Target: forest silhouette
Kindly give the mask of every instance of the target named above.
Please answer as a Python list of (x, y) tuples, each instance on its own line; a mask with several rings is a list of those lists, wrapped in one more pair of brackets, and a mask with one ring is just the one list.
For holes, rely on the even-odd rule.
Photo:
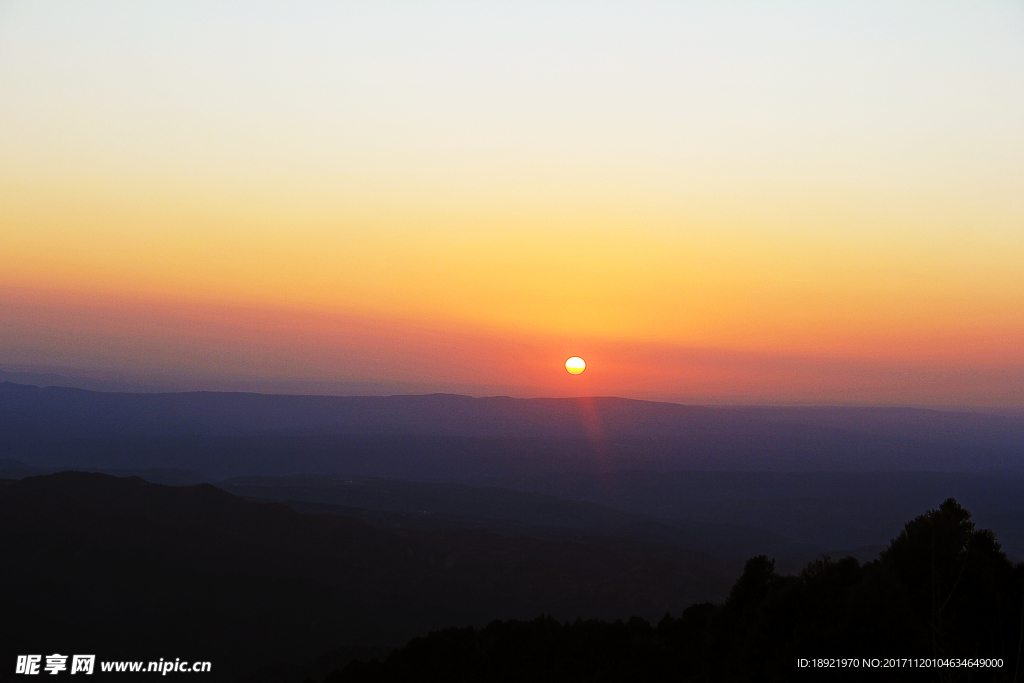
[[(1012, 564), (989, 529), (976, 529), (969, 512), (952, 498), (910, 521), (877, 560), (862, 565), (853, 556), (834, 560), (826, 555), (807, 564), (798, 576), (777, 574), (774, 560), (762, 555), (749, 559), (724, 604), (696, 603), (676, 617), (667, 614), (656, 626), (639, 617), (610, 623), (598, 620), (560, 622), (546, 615), (530, 621), (495, 621), (483, 628), (455, 628), (433, 632), (394, 651), (383, 661), (355, 661), (326, 679), (326, 683), (367, 683), (426, 680), (473, 681), (779, 681), (794, 679), (900, 681), (1020, 681), (1019, 663), (1024, 629), (1024, 563)], [(822, 672), (813, 662), (820, 658), (853, 660), (857, 664)], [(979, 660), (997, 660), (1002, 666), (978, 667)], [(927, 660), (929, 666), (912, 666), (905, 660)]]
[[(203, 679), (233, 683), (415, 681), (666, 681), (837, 680), (1019, 681), (1024, 621), (1024, 563), (1013, 564), (990, 530), (977, 528), (968, 511), (952, 498), (908, 522), (874, 561), (823, 555), (787, 575), (773, 557), (758, 555), (734, 566), (712, 556), (653, 541), (614, 535), (546, 539), (500, 534), (484, 529), (389, 528), (333, 513), (305, 514), (278, 502), (244, 498), (208, 484), (165, 486), (134, 477), (69, 471), (0, 481), (0, 546), (8, 553), (0, 568), (0, 653), (9, 661), (21, 653), (94, 652), (103, 660), (174, 657), (215, 662), (216, 670)], [(908, 660), (967, 662), (972, 668), (936, 667), (908, 668)], [(858, 665), (821, 672), (814, 661), (846, 657)], [(1001, 666), (977, 667), (993, 659)]]

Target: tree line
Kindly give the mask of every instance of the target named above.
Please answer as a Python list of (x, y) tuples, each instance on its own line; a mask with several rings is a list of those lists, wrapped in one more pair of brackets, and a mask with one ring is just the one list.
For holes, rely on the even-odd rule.
[(853, 556), (834, 560), (826, 555), (807, 564), (798, 575), (779, 575), (774, 560), (763, 555), (749, 559), (724, 604), (697, 603), (675, 617), (666, 614), (656, 626), (637, 616), (627, 621), (578, 620), (564, 623), (544, 615), (531, 621), (495, 621), (482, 628), (452, 628), (433, 632), (391, 652), (385, 660), (355, 661), (328, 677), (324, 683), (384, 683), (428, 680), (518, 682), (569, 681), (659, 681), (708, 682), (813, 680), (834, 681), (1022, 681), (1020, 661), (1024, 637), (1024, 563), (1014, 564), (1005, 555), (991, 530), (975, 528), (970, 513), (952, 498), (907, 523), (878, 559), (862, 565)]

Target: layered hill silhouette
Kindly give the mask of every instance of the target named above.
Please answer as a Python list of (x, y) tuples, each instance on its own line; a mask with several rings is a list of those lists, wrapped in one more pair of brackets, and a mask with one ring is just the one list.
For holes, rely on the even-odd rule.
[[(610, 398), (550, 399), (475, 398), (451, 395), (372, 397), (285, 396), (219, 393), (123, 394), (0, 383), (0, 479), (0, 545), (10, 560), (0, 564), (0, 642), (4, 653), (93, 652), (108, 660), (177, 657), (217, 662), (216, 680), (273, 682), (311, 668), (294, 666), (321, 656), (320, 675), (354, 657), (368, 659), (429, 630), (457, 627), (441, 640), (475, 652), (504, 651), (502, 632), (540, 634), (538, 643), (587, 641), (577, 653), (615, 644), (624, 627), (634, 645), (649, 654), (683, 634), (706, 654), (752, 662), (789, 609), (804, 610), (804, 600), (847, 604), (856, 623), (871, 622), (853, 606), (876, 588), (895, 600), (920, 600), (893, 587), (893, 564), (859, 564), (882, 550), (902, 521), (952, 494), (970, 504), (984, 524), (1000, 529), (1015, 560), (1024, 555), (1024, 417), (882, 408), (711, 408)], [(659, 622), (697, 602), (725, 600), (745, 558), (765, 553), (775, 558), (748, 616), (735, 616), (735, 598)], [(344, 673), (344, 680), (404, 680), (390, 662)], [(797, 580), (782, 575), (827, 550), (859, 558), (814, 566)], [(891, 617), (916, 633), (928, 620), (900, 608)], [(1000, 639), (1017, 618), (1001, 614)], [(706, 658), (694, 665), (701, 676), (714, 668)], [(496, 619), (502, 624), (488, 631), (472, 630)], [(820, 574), (829, 590), (809, 588)], [(64, 470), (102, 470), (127, 477)], [(1004, 586), (1001, 601), (1018, 599)], [(736, 681), (754, 669), (735, 670)]]
[(8, 559), (0, 566), (0, 636), (5, 658), (24, 653), (94, 653), (104, 660), (174, 658), (214, 661), (217, 673), (207, 680), (233, 680), (268, 664), (305, 661), (340, 646), (394, 645), (429, 630), (454, 625), (481, 625), (495, 618), (529, 618), (543, 612), (561, 618), (657, 616), (703, 600), (723, 597), (732, 573), (716, 558), (678, 548), (628, 539), (600, 543), (558, 542), (473, 531), (435, 531), (377, 528), (360, 521), (335, 515), (303, 515), (280, 504), (250, 502), (206, 484), (176, 488), (94, 473), (66, 472), (0, 484), (0, 542)]
[(363, 477), (320, 475), (298, 475), (289, 477), (243, 477), (216, 482), (219, 487), (246, 498), (277, 500), (299, 511), (337, 514), (362, 519), (376, 526), (424, 529), (478, 529), (510, 536), (524, 536), (553, 540), (583, 540), (599, 544), (626, 538), (654, 542), (709, 554), (735, 564), (753, 553), (770, 552), (789, 566), (800, 565), (828, 549), (741, 524), (720, 524), (683, 519), (667, 520), (589, 502), (569, 500), (544, 494), (493, 487), (479, 487), (457, 483), (423, 482)]
[(313, 473), (382, 476), (436, 480), (565, 472), (609, 472), (625, 470), (892, 471), (1024, 471), (1024, 416), (955, 413), (897, 408), (719, 408), (611, 398), (546, 399), (480, 398), (452, 395), (369, 397), (296, 396), (203, 392), (160, 394), (104, 393), (56, 387), (43, 388), (0, 382), (0, 456), (39, 466), (116, 468), (175, 467), (197, 471), (211, 477)]

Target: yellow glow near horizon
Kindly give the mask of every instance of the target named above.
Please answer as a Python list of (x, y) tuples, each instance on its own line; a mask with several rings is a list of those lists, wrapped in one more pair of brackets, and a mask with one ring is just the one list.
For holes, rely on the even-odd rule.
[[(257, 4), (54, 2), (39, 0), (0, 7), (0, 302), (0, 364), (136, 365), (211, 371), (222, 366), (280, 368), (275, 374), (316, 373), (290, 356), (323, 358), (333, 377), (457, 377), (463, 382), (542, 385), (563, 354), (585, 347), (608, 393), (658, 389), (771, 397), (794, 389), (779, 369), (801, 358), (800, 393), (815, 397), (847, 381), (847, 395), (889, 397), (893, 391), (857, 363), (962, 377), (963, 390), (943, 390), (941, 381), (908, 379), (907, 395), (953, 402), (1012, 389), (1024, 332), (1024, 89), (1024, 7), (1018, 3), (708, 2), (507, 3), (415, 2)], [(220, 324), (214, 310), (246, 311), (278, 330), (307, 330), (290, 339)], [(375, 345), (394, 349), (397, 370), (351, 360)], [(530, 368), (484, 362), (496, 344)], [(237, 360), (255, 337), (266, 341), (250, 362)], [(185, 342), (190, 315), (209, 326)], [(714, 373), (694, 366), (703, 353), (717, 359)], [(578, 389), (598, 375), (558, 378)]]

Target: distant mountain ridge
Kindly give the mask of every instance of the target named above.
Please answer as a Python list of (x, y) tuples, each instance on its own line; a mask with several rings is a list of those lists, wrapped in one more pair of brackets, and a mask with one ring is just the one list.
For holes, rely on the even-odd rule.
[(153, 434), (175, 429), (195, 433), (227, 435), (275, 431), (363, 435), (380, 434), (613, 439), (617, 437), (676, 437), (696, 427), (726, 429), (741, 423), (814, 426), (821, 429), (863, 430), (913, 438), (960, 434), (982, 435), (995, 442), (1024, 445), (1024, 416), (890, 407), (826, 407), (702, 406), (612, 397), (547, 398), (473, 397), (456, 394), (373, 396), (336, 396), (215, 392), (138, 393), (94, 391), (61, 387), (38, 387), (0, 381), (0, 407), (27, 420), (60, 416), (65, 428), (81, 434), (114, 428), (133, 434)]
[(37, 387), (0, 382), (0, 405), (9, 416), (31, 421), (58, 417), (64, 430), (82, 436), (96, 433), (157, 434), (172, 432), (215, 435), (237, 435), (258, 432), (296, 432), (309, 434), (473, 436), (485, 437), (612, 438), (619, 436), (673, 436), (685, 428), (687, 423), (704, 423), (718, 411), (712, 408), (607, 397), (572, 399), (520, 399), (502, 396), (479, 398), (455, 394), (376, 396), (330, 396), (211, 392), (149, 393), (100, 392), (60, 387)]
[(161, 394), (100, 393), (85, 390), (0, 383), (0, 456), (45, 466), (146, 467), (180, 467), (218, 477), (310, 473), (336, 473), (443, 479), (524, 472), (658, 470), (870, 471), (875, 470), (957, 471), (1024, 470), (1024, 417), (902, 408), (748, 408), (692, 406), (608, 397), (557, 399), (476, 398), (454, 395), (333, 397), (201, 392)]

